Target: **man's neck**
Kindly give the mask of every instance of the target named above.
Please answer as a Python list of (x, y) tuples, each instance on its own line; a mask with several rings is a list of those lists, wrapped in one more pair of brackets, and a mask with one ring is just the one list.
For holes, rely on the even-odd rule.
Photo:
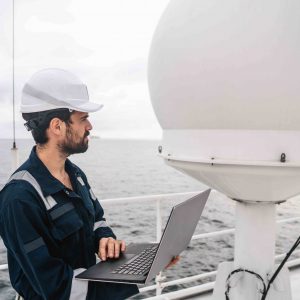
[(67, 158), (67, 156), (62, 154), (55, 146), (47, 145), (43, 146), (37, 145), (36, 148), (36, 153), (39, 158), (47, 168), (52, 175), (59, 180), (65, 176), (66, 175), (65, 166), (65, 162)]

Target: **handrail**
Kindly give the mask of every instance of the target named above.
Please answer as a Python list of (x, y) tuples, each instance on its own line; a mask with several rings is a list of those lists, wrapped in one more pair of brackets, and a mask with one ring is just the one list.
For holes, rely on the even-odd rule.
[[(217, 270), (205, 273), (186, 277), (169, 281), (163, 282), (164, 278), (161, 274), (156, 278), (156, 283), (157, 284), (145, 287), (139, 289), (141, 293), (157, 289), (155, 297), (146, 298), (149, 300), (154, 299), (175, 299), (175, 292), (177, 298), (184, 289), (184, 295), (192, 295), (192, 294), (210, 291), (213, 290), (214, 282), (205, 283), (195, 287), (183, 289), (179, 291), (160, 295), (162, 291), (165, 287), (187, 283), (216, 276)], [(129, 197), (107, 199), (101, 200), (101, 204), (131, 203), (144, 201), (147, 202), (152, 202), (156, 203), (156, 239), (160, 240), (161, 228), (162, 224), (161, 209), (160, 205), (162, 201), (177, 199), (181, 196), (192, 197), (201, 191), (195, 191), (192, 192), (173, 193), (152, 195)], [(194, 235), (191, 240), (205, 239), (203, 238), (213, 238), (229, 234), (233, 234), (235, 231), (234, 227), (227, 229), (211, 232)], [(279, 224), (297, 221), (300, 221), (300, 217), (292, 217), (290, 218), (282, 219), (275, 221)], [(287, 267), (294, 267), (300, 264), (300, 258), (287, 262)], [(0, 265), (0, 270), (5, 270), (9, 268), (7, 264)], [(280, 254), (275, 257), (276, 259), (280, 259), (284, 258), (285, 254)], [(300, 250), (294, 252), (294, 254), (300, 254)], [(217, 192), (212, 191), (212, 195)]]
[(7, 270), (8, 268), (8, 264), (1, 264), (0, 266), (0, 270)]
[[(100, 204), (113, 204), (120, 203), (125, 202), (123, 203), (138, 202), (144, 201), (147, 202), (153, 202), (156, 200), (164, 201), (167, 200), (171, 200), (179, 197), (180, 196), (184, 196), (191, 197), (197, 194), (203, 192), (201, 191), (194, 191), (190, 192), (171, 193), (161, 194), (148, 195), (138, 196), (124, 197), (114, 198), (102, 199)], [(215, 191), (211, 191), (211, 194), (217, 193)]]
[(204, 284), (187, 288), (182, 289), (178, 291), (171, 292), (156, 296), (152, 297), (145, 298), (143, 299), (150, 300), (165, 300), (180, 299), (184, 298), (184, 299), (189, 296), (195, 295), (211, 291), (213, 290), (215, 283), (216, 282), (210, 282)]
[[(193, 281), (206, 279), (217, 275), (217, 271), (211, 271), (213, 272), (209, 272), (197, 275), (190, 276), (174, 280), (162, 283), (162, 286), (163, 288), (168, 287), (173, 285), (177, 285), (191, 282)], [(148, 291), (153, 290), (156, 288), (156, 285), (151, 285), (153, 286), (149, 286), (142, 288), (140, 288), (140, 292), (144, 292)]]
[[(211, 238), (224, 235), (227, 234), (231, 234), (235, 233), (235, 229), (233, 228), (229, 229), (228, 229), (217, 231), (206, 233), (195, 235), (192, 238), (192, 240), (194, 240), (206, 238)], [(291, 218), (281, 219), (276, 221), (277, 224), (281, 224), (290, 222), (299, 221), (300, 221), (300, 217), (293, 217)]]

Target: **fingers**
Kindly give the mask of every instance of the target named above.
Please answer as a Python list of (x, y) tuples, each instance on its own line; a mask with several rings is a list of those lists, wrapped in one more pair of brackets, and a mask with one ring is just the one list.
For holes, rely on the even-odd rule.
[(126, 245), (124, 241), (122, 241), (116, 240), (110, 237), (111, 238), (102, 238), (99, 243), (99, 248), (98, 255), (101, 260), (104, 261), (108, 258), (119, 258), (120, 252), (124, 252), (126, 248)]
[(172, 260), (171, 262), (173, 266), (174, 265), (177, 264), (180, 259), (180, 256), (175, 256)]
[(126, 246), (125, 241), (122, 240), (121, 243), (121, 250), (123, 253), (126, 249)]
[(98, 255), (101, 260), (104, 261), (106, 260), (106, 252), (108, 240), (108, 238), (102, 238), (99, 242), (99, 248)]
[(108, 256), (109, 258), (113, 258), (114, 256), (115, 240), (111, 238), (108, 239), (107, 250)]
[(180, 256), (176, 256), (172, 258), (172, 259), (169, 263), (165, 268), (165, 269), (169, 268), (174, 265), (180, 260)]
[[(118, 240), (114, 245), (114, 257), (117, 258), (119, 257), (120, 249), (120, 243)], [(112, 258), (111, 255), (110, 257)]]

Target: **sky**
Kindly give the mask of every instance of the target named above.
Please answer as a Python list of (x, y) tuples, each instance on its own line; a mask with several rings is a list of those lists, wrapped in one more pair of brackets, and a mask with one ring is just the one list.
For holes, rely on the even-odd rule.
[[(34, 72), (44, 68), (55, 67), (66, 69), (74, 73), (88, 86), (90, 98), (93, 102), (103, 103), (104, 107), (101, 111), (91, 114), (90, 118), (94, 127), (92, 134), (105, 138), (132, 138), (159, 139), (162, 132), (154, 113), (149, 95), (147, 81), (147, 60), (153, 34), (160, 17), (168, 4), (169, 0), (42, 0), (15, 0), (15, 88), (16, 116), (16, 138), (30, 137), (29, 133), (25, 130), (19, 109), (22, 87)], [(0, 0), (0, 7), (0, 118), (0, 138), (9, 138), (13, 137), (12, 82), (12, 0)]]

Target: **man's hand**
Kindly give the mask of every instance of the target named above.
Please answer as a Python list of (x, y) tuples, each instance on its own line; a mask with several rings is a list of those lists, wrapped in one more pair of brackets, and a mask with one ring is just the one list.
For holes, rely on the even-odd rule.
[(169, 263), (165, 268), (165, 269), (169, 268), (174, 265), (178, 263), (177, 262), (180, 260), (180, 256), (177, 256), (173, 257), (171, 261)]
[(120, 252), (124, 252), (126, 248), (125, 241), (115, 240), (114, 238), (110, 237), (108, 238), (104, 238), (100, 239), (99, 244), (99, 246), (98, 255), (101, 260), (104, 261), (108, 258), (119, 258)]

